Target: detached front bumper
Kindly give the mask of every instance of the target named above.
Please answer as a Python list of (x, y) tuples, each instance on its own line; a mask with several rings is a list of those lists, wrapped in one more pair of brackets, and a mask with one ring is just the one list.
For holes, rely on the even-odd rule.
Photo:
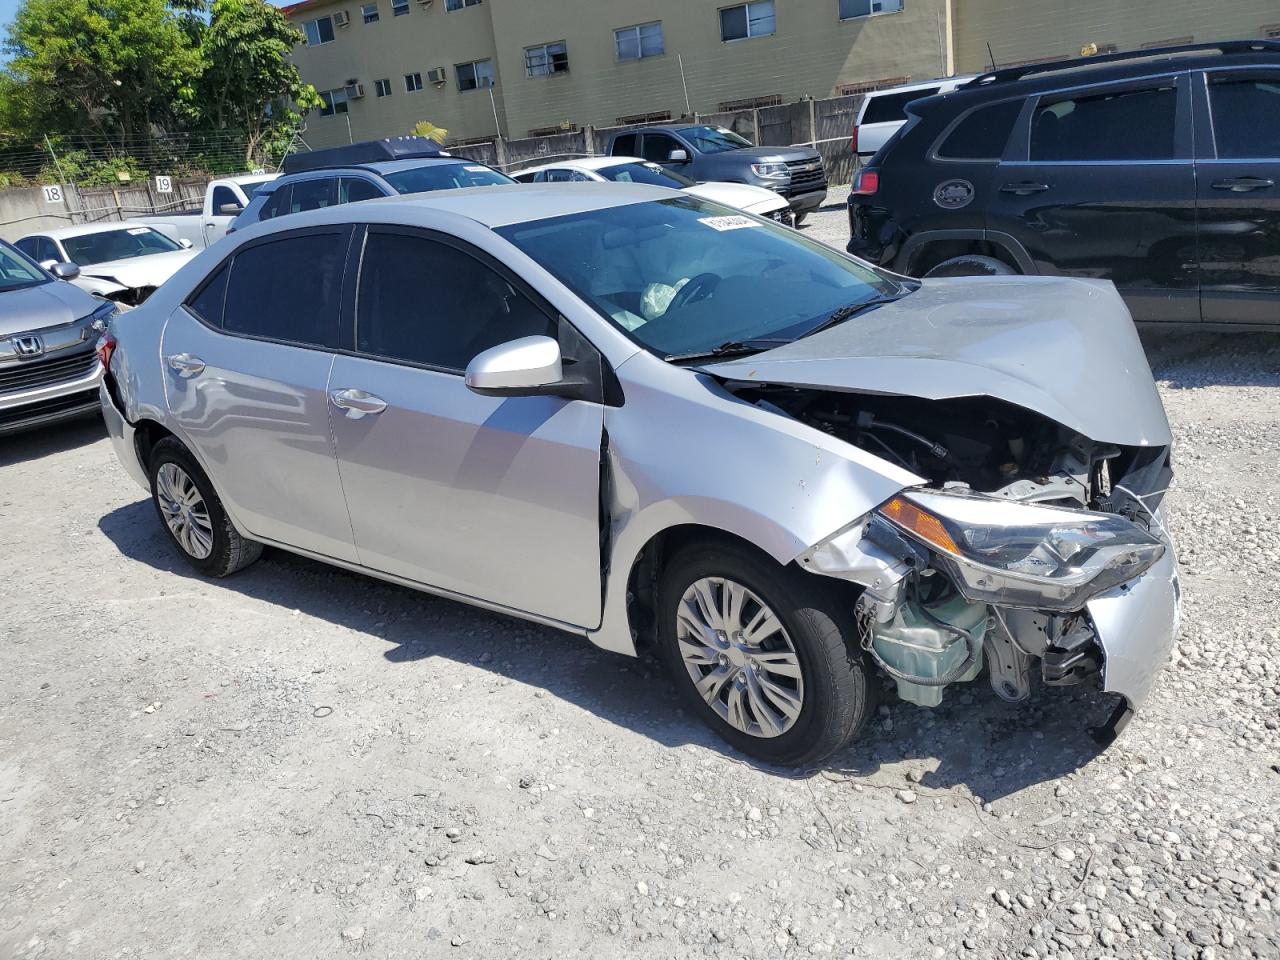
[(1104, 659), (1103, 672), (1104, 690), (1122, 695), (1124, 700), (1108, 722), (1096, 735), (1107, 743), (1118, 735), (1147, 697), (1158, 673), (1167, 662), (1180, 625), (1180, 591), (1175, 552), (1166, 539), (1166, 551), (1163, 557), (1141, 576), (1092, 599), (1087, 606)]

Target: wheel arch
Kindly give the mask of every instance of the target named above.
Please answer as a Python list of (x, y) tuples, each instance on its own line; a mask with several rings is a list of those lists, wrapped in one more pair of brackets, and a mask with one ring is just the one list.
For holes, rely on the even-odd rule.
[(1036, 273), (1033, 261), (1018, 240), (1007, 233), (982, 229), (927, 231), (912, 235), (904, 242), (895, 259), (893, 269), (908, 276), (920, 276), (945, 260), (968, 254), (987, 256), (1002, 261), (1023, 275)]

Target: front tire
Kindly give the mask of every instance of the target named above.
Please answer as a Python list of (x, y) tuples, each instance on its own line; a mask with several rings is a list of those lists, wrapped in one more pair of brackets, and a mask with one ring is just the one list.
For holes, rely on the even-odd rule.
[(183, 444), (175, 438), (167, 437), (158, 441), (152, 451), (148, 469), (154, 506), (166, 532), (185, 560), (198, 571), (212, 577), (224, 577), (249, 565), (259, 558), (263, 549), (262, 544), (242, 537), (231, 523), (208, 477)]
[(732, 746), (765, 762), (801, 766), (818, 762), (838, 750), (858, 733), (873, 709), (873, 690), (864, 658), (853, 636), (852, 605), (816, 576), (784, 567), (735, 544), (714, 542), (687, 547), (674, 556), (662, 572), (658, 595), (659, 643), (662, 656), (687, 706)]

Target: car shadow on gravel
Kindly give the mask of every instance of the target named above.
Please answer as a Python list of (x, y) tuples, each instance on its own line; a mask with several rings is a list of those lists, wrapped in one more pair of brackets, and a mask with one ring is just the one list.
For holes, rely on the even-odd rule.
[(1280, 333), (1211, 333), (1160, 331), (1148, 328), (1141, 331), (1141, 336), (1154, 377), (1169, 389), (1191, 389), (1210, 386), (1280, 386)]
[(100, 416), (94, 415), (0, 437), (0, 468), (38, 459), (91, 443), (106, 437), (105, 426)]
[[(197, 574), (180, 558), (161, 529), (150, 500), (140, 500), (102, 516), (98, 527), (125, 557), (166, 573), (318, 618), (366, 635), (371, 655), (380, 652), (392, 665), (428, 667), (431, 658), (443, 657), (543, 691), (612, 723), (672, 748), (693, 745), (779, 777), (807, 777), (816, 772), (764, 765), (730, 748), (681, 705), (673, 685), (653, 658), (634, 659), (601, 651), (582, 638), (384, 582), (271, 548), (259, 563), (225, 580), (210, 581)], [(962, 689), (949, 691), (943, 705), (933, 711), (896, 700), (891, 691), (859, 741), (830, 758), (821, 769), (854, 777), (869, 777), (883, 770), (891, 781), (909, 787), (902, 764), (924, 772), (922, 786), (946, 789), (960, 784), (986, 802), (1041, 782), (1056, 779), (1088, 763), (1100, 750), (1086, 732), (1086, 723), (1106, 715), (1102, 698), (1077, 689), (1037, 691), (1029, 703), (1013, 706), (998, 699), (982, 679)]]

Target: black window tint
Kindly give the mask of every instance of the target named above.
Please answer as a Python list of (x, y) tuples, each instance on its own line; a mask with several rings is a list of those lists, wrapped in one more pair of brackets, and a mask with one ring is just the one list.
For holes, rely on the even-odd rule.
[(286, 184), (273, 191), (263, 206), (259, 214), (259, 220), (267, 220), (290, 212), (291, 184)]
[(614, 139), (611, 154), (617, 156), (635, 156), (637, 147), (637, 134), (623, 134)]
[(53, 260), (58, 261), (62, 261), (64, 256), (55, 243), (51, 240), (47, 238), (40, 238), (37, 245), (38, 257), (38, 261)]
[(1031, 131), (1030, 160), (1037, 161), (1154, 160), (1175, 158), (1176, 89), (1170, 85), (1165, 87), (1123, 91), (1040, 103), (1034, 112)]
[(396, 234), (370, 233), (366, 243), (360, 277), (356, 339), (359, 352), (461, 371), (479, 352), (507, 341), (531, 335), (555, 336), (556, 324), (487, 265), (460, 250), (426, 238)]
[(217, 327), (222, 326), (223, 310), (230, 266), (224, 264), (203, 285), (187, 303), (189, 309), (208, 324)]
[(218, 186), (214, 188), (212, 199), (212, 215), (223, 215), (222, 206), (233, 204), (239, 206), (241, 201), (232, 189), (226, 186)]
[(938, 149), (937, 156), (954, 159), (999, 159), (1003, 154), (1008, 139), (1021, 110), (1023, 100), (1014, 100), (987, 106), (974, 111), (962, 120), (945, 139)]
[(936, 94), (939, 88), (926, 88), (900, 93), (872, 96), (861, 119), (861, 124), (867, 124), (885, 122), (900, 122), (906, 119), (905, 107), (909, 102)]
[(643, 159), (659, 163), (668, 162), (670, 151), (679, 148), (679, 144), (671, 137), (660, 134), (645, 134), (642, 141)]
[(569, 182), (576, 179), (572, 171), (563, 169), (553, 169), (545, 172), (545, 182)]
[(321, 178), (299, 181), (292, 184), (292, 195), (289, 209), (293, 212), (303, 212), (323, 208), (334, 204), (336, 199), (336, 177)]
[(351, 203), (380, 197), (384, 195), (374, 184), (361, 178), (342, 178), (340, 185), (340, 203)]
[(29, 257), (38, 261), (41, 259), (38, 254), (37, 238), (22, 238), (14, 243), (13, 245)]
[(1211, 78), (1209, 89), (1217, 157), (1224, 159), (1280, 159), (1280, 72), (1270, 76), (1236, 79), (1225, 76)]
[(237, 253), (233, 262), (226, 300), (224, 327), (230, 332), (319, 346), (336, 346), (338, 335), (338, 312), (345, 251), (345, 233), (332, 232), (295, 236), (250, 247)]

